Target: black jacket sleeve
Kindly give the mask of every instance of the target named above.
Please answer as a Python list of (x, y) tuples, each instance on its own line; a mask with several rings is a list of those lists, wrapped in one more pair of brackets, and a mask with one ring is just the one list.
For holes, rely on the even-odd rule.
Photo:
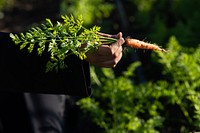
[(46, 55), (38, 56), (36, 51), (32, 53), (28, 53), (26, 49), (20, 51), (19, 47), (14, 44), (9, 36), (9, 33), (4, 33), (0, 32), (0, 88), (0, 92), (4, 91), (9, 92), (31, 92), (36, 93), (59, 94), (65, 94), (84, 97), (89, 96), (91, 92), (90, 83), (90, 78), (89, 63), (85, 61), (81, 60), (74, 56), (71, 56), (66, 59), (67, 68), (62, 70), (57, 71), (45, 72), (47, 60), (50, 57)]

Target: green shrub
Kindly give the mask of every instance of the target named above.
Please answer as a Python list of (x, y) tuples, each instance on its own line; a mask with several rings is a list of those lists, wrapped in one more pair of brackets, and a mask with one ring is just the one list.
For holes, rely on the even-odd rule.
[(79, 100), (77, 103), (86, 115), (90, 116), (94, 123), (100, 127), (107, 133), (141, 133), (178, 132), (185, 133), (193, 131), (198, 131), (200, 128), (200, 92), (199, 94), (200, 86), (200, 46), (197, 49), (191, 48), (192, 49), (181, 47), (175, 37), (171, 37), (167, 45), (170, 52), (166, 53), (156, 52), (152, 55), (154, 61), (161, 64), (163, 68), (162, 74), (163, 78), (156, 81), (149, 81), (149, 82), (136, 85), (133, 80), (135, 76), (134, 73), (136, 67), (140, 65), (140, 62), (136, 62), (130, 65), (127, 69), (120, 77), (116, 77), (111, 69), (100, 69), (101, 74), (98, 72), (98, 77), (92, 79), (98, 83), (94, 89), (94, 93), (92, 97)]

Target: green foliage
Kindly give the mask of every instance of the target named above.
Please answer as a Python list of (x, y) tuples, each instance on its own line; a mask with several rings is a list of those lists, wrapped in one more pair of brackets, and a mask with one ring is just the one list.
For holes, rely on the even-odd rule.
[[(185, 128), (187, 133), (188, 129), (193, 130), (197, 130), (200, 128), (197, 124), (199, 121), (199, 109), (194, 107), (200, 105), (196, 103), (198, 99), (199, 101), (200, 77), (200, 66), (199, 68), (200, 62), (200, 47), (194, 48), (187, 48), (181, 47), (175, 38), (176, 37), (171, 37), (169, 42), (168, 45), (170, 52), (170, 54), (164, 55), (160, 53), (157, 54), (161, 57), (158, 61), (162, 64), (164, 65), (163, 71), (163, 75), (165, 75), (165, 81), (160, 81), (161, 85), (166, 83), (166, 88), (163, 88), (164, 94), (163, 92), (163, 97), (167, 97), (167, 103), (169, 103), (173, 105), (178, 105), (183, 115), (181, 126)], [(186, 123), (190, 126), (188, 126), (183, 123)]]
[(168, 53), (156, 52), (151, 56), (155, 61), (163, 66), (163, 70), (162, 73), (164, 78), (162, 80), (150, 81), (147, 83), (134, 84), (133, 80), (135, 76), (134, 73), (135, 68), (141, 64), (137, 61), (129, 66), (120, 77), (116, 77), (111, 69), (101, 69), (102, 76), (99, 77), (100, 84), (94, 89), (94, 97), (92, 97), (78, 101), (78, 104), (86, 114), (90, 116), (98, 126), (102, 128), (107, 133), (155, 133), (174, 132), (187, 133), (193, 131), (198, 131), (200, 128), (200, 101), (200, 73), (200, 46), (196, 49), (192, 48), (190, 49), (182, 47), (174, 36), (172, 36), (167, 44), (169, 52)]
[(79, 16), (81, 14), (83, 17), (84, 21), (86, 25), (90, 25), (95, 21), (100, 21), (104, 18), (108, 18), (110, 16), (110, 12), (112, 11), (114, 7), (113, 4), (108, 3), (103, 0), (62, 0), (61, 5), (61, 14), (73, 14), (75, 16)]
[(136, 6), (136, 10), (134, 16), (134, 24), (136, 28), (144, 32), (141, 34), (145, 34), (146, 35), (142, 38), (148, 37), (152, 42), (156, 42), (157, 44), (164, 45), (167, 41), (171, 35), (175, 35), (176, 37), (183, 46), (191, 46), (196, 47), (200, 41), (198, 36), (200, 33), (199, 29), (200, 17), (200, 13), (198, 9), (200, 5), (200, 1), (198, 0), (194, 0), (190, 1), (186, 0), (175, 0), (171, 1), (167, 0), (132, 0), (133, 5)]
[(93, 28), (88, 29), (84, 27), (83, 26), (83, 20), (81, 16), (75, 18), (71, 15), (69, 18), (67, 15), (63, 16), (62, 15), (63, 22), (58, 22), (54, 25), (51, 21), (50, 19), (46, 19), (46, 23), (45, 24), (41, 24), (41, 27), (33, 27), (28, 31), (26, 33), (16, 34), (11, 33), (10, 36), (17, 45), (19, 44), (21, 49), (27, 48), (29, 53), (31, 53), (34, 49), (36, 47), (38, 55), (42, 55), (45, 51), (50, 53), (50, 58), (48, 62), (47, 63), (47, 71), (50, 71), (54, 69), (56, 70), (65, 68), (65, 64), (64, 62), (67, 56), (73, 54), (77, 56), (81, 59), (85, 59), (86, 57), (86, 53), (90, 50), (94, 50), (98, 48), (101, 44), (101, 41), (105, 42), (103, 43), (111, 42), (115, 41), (115, 39), (109, 38), (104, 37), (97, 34), (100, 30), (100, 27), (96, 26), (91, 27)]
[(13, 5), (14, 5), (14, 1), (16, 0), (1, 0), (0, 3), (0, 13), (3, 9), (4, 10), (8, 8)]
[[(155, 105), (150, 105), (150, 102), (146, 103), (148, 96), (144, 90), (142, 91), (137, 87), (133, 86), (133, 82), (131, 81), (131, 77), (133, 77), (135, 68), (141, 64), (138, 62), (134, 62), (136, 63), (131, 64), (128, 69), (124, 72), (122, 76), (118, 77), (115, 77), (113, 71), (110, 69), (103, 68), (101, 71), (105, 77), (101, 77), (102, 84), (99, 87), (101, 88), (95, 88), (94, 98), (88, 98), (78, 101), (78, 105), (91, 117), (97, 125), (104, 129), (106, 133), (122, 133), (133, 132), (140, 133), (144, 132), (149, 133), (153, 133), (159, 132), (155, 129), (162, 126), (163, 118), (155, 113), (157, 106), (162, 106), (160, 102), (156, 102)], [(142, 114), (143, 114), (149, 117), (143, 118)], [(149, 108), (150, 112), (144, 112)]]
[(138, 11), (145, 12), (146, 12), (150, 11), (153, 7), (153, 5), (155, 1), (151, 0), (135, 0), (131, 1), (136, 5), (137, 5), (137, 7)]

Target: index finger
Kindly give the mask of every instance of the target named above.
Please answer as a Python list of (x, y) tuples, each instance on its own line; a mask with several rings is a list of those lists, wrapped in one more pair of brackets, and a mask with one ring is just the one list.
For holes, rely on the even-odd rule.
[(123, 38), (119, 39), (118, 38), (117, 42), (113, 43), (110, 45), (102, 45), (98, 48), (98, 52), (96, 52), (100, 55), (109, 56), (107, 55), (112, 55), (117, 51), (119, 50), (117, 49), (121, 49), (120, 48), (124, 43), (125, 42)]
[(122, 38), (122, 33), (120, 31), (118, 34), (114, 35), (103, 33), (99, 32), (98, 35), (105, 37), (113, 38), (118, 39)]
[(119, 48), (124, 44), (125, 40), (122, 38), (121, 38), (116, 41), (118, 42), (113, 43), (110, 45), (109, 45), (111, 49), (117, 50)]

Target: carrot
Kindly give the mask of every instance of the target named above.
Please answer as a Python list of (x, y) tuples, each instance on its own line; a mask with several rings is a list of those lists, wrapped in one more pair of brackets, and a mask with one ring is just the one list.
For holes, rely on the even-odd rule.
[(142, 41), (135, 39), (130, 38), (126, 38), (125, 41), (127, 46), (134, 48), (142, 49), (151, 50), (156, 50), (164, 52), (168, 52), (166, 50), (161, 48), (158, 46), (154, 44), (152, 44)]

